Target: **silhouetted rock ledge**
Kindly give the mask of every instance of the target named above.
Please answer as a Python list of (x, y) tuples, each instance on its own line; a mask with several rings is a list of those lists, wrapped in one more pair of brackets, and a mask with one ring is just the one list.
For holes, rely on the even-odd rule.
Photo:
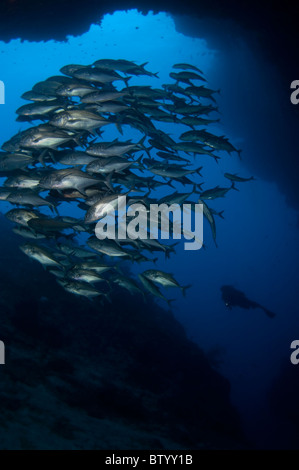
[[(257, 33), (262, 46), (270, 52), (274, 62), (281, 68), (281, 72), (285, 74), (287, 68), (294, 73), (296, 72), (296, 62), (295, 57), (298, 57), (298, 32), (295, 2), (274, 3), (269, 0), (258, 1), (216, 0), (212, 2), (188, 0), (183, 2), (170, 0), (112, 0), (108, 2), (101, 0), (87, 0), (83, 3), (79, 0), (2, 0), (0, 4), (0, 40), (8, 41), (17, 38), (30, 41), (65, 40), (68, 35), (78, 36), (88, 31), (91, 24), (100, 22), (103, 15), (118, 10), (136, 9), (145, 14), (149, 11), (159, 12), (164, 11), (174, 15), (189, 15), (194, 18), (218, 18), (235, 21), (242, 27)], [(289, 58), (293, 56), (293, 60), (291, 64)]]
[(11, 235), (11, 231), (1, 217), (0, 256), (1, 261), (0, 336), (6, 347), (6, 364), (0, 366), (0, 449), (220, 449), (241, 448), (245, 446), (238, 416), (231, 404), (229, 382), (212, 368), (203, 352), (187, 339), (183, 329), (173, 316), (153, 303), (144, 304), (142, 298), (132, 297), (121, 290), (115, 294), (112, 303), (102, 306), (98, 301), (90, 302), (67, 293), (54, 282), (52, 277), (35, 262), (30, 262), (17, 248), (18, 238)]
[(282, 4), (275, 3), (265, 0), (261, 2), (247, 0), (240, 2), (233, 0), (216, 0), (212, 2), (187, 0), (183, 2), (167, 0), (113, 0), (106, 2), (99, 0), (87, 0), (83, 3), (79, 0), (54, 0), (50, 1), (44, 0), (2, 0), (0, 8), (0, 23), (1, 27), (0, 38), (5, 41), (18, 37), (30, 40), (45, 40), (52, 39), (63, 40), (68, 35), (78, 35), (87, 31), (90, 24), (99, 21), (104, 14), (120, 10), (137, 9), (143, 13), (165, 11), (175, 14), (185, 14), (223, 18), (236, 20), (240, 24), (253, 29), (263, 30), (268, 34), (276, 33), (283, 41), (282, 32), (291, 37), (297, 29), (292, 30), (292, 20), (295, 24), (294, 14), (294, 2), (286, 2)]

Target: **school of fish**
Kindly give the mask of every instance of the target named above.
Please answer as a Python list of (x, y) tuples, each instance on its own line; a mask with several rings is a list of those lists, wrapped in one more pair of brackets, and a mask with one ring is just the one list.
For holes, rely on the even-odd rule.
[[(134, 294), (149, 295), (171, 302), (164, 294), (163, 288), (180, 288), (183, 294), (188, 286), (180, 286), (172, 274), (156, 269), (146, 269), (135, 280), (122, 271), (120, 261), (143, 262), (156, 262), (155, 254), (160, 251), (168, 257), (175, 252), (175, 245), (152, 239), (100, 239), (95, 236), (95, 224), (104, 216), (106, 204), (115, 205), (118, 197), (125, 194), (128, 206), (140, 201), (146, 208), (154, 203), (181, 204), (186, 202), (203, 204), (203, 213), (211, 228), (213, 238), (216, 244), (216, 230), (215, 217), (223, 215), (208, 206), (208, 201), (225, 196), (238, 183), (253, 180), (225, 172), (228, 186), (203, 189), (202, 173), (206, 159), (213, 159), (216, 163), (224, 154), (241, 153), (226, 138), (207, 131), (206, 127), (220, 120), (208, 117), (218, 112), (215, 99), (216, 91), (208, 88), (203, 72), (192, 64), (174, 64), (170, 77), (174, 81), (159, 88), (130, 84), (131, 79), (146, 76), (156, 80), (157, 74), (149, 71), (146, 67), (124, 59), (99, 59), (91, 65), (66, 65), (60, 70), (61, 74), (35, 84), (31, 90), (23, 94), (22, 98), (31, 102), (17, 109), (17, 121), (26, 123), (26, 128), (4, 143), (0, 155), (0, 176), (6, 178), (0, 190), (0, 200), (8, 202), (14, 207), (5, 214), (14, 224), (13, 231), (26, 240), (19, 247), (29, 257), (39, 262), (56, 277), (57, 282), (68, 292), (91, 299), (95, 297), (110, 301), (110, 294), (116, 285)], [(183, 131), (177, 140), (162, 128), (169, 124)], [(113, 127), (118, 137), (106, 141), (103, 135), (108, 127)], [(134, 141), (123, 138), (128, 129), (142, 135)], [(155, 199), (156, 188), (168, 188), (172, 193)], [(71, 205), (70, 215), (61, 215), (59, 207), (64, 203)], [(181, 186), (190, 188), (180, 192)], [(74, 217), (74, 206), (79, 215)]]

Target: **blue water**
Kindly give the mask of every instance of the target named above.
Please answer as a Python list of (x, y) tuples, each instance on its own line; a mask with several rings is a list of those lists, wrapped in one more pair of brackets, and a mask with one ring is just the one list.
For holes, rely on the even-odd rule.
[[(1, 142), (5, 141), (20, 130), (24, 130), (28, 124), (15, 122), (15, 110), (24, 103), (20, 96), (37, 82), (59, 73), (61, 67), (69, 63), (88, 64), (100, 58), (123, 58), (141, 63), (148, 62), (147, 69), (159, 73), (159, 79), (148, 77), (133, 78), (129, 85), (150, 84), (155, 87), (171, 82), (168, 76), (173, 63), (186, 62), (196, 65), (205, 72), (209, 87), (222, 90), (220, 94), (215, 95), (220, 113), (221, 123), (208, 127), (210, 131), (226, 135), (236, 148), (242, 148), (242, 160), (235, 154), (223, 154), (218, 166), (214, 160), (204, 162), (204, 188), (226, 184), (223, 172), (237, 173), (244, 177), (255, 176), (254, 182), (236, 184), (240, 192), (231, 191), (223, 198), (211, 202), (210, 206), (218, 211), (223, 210), (224, 220), (216, 217), (218, 248), (214, 244), (208, 222), (204, 222), (204, 242), (206, 249), (186, 252), (181, 241), (176, 254), (166, 260), (160, 255), (157, 266), (161, 269), (173, 273), (181, 285), (192, 284), (185, 299), (179, 291), (170, 295), (176, 298), (173, 310), (176, 317), (184, 326), (189, 337), (208, 353), (216, 349), (220, 352), (218, 370), (230, 380), (232, 401), (239, 411), (245, 431), (255, 446), (279, 447), (286, 444), (288, 433), (292, 432), (291, 424), (282, 432), (271, 425), (275, 421), (268, 400), (273, 381), (278, 376), (281, 365), (289, 365), (290, 343), (299, 336), (297, 307), (299, 300), (297, 265), (299, 261), (297, 211), (288, 204), (271, 166), (265, 168), (262, 156), (272, 154), (276, 161), (280, 158), (283, 165), (284, 126), (280, 126), (282, 93), (280, 82), (273, 64), (267, 62), (255, 41), (241, 34), (237, 28), (231, 27), (232, 40), (223, 42), (223, 48), (217, 48), (198, 30), (196, 38), (177, 32), (172, 17), (164, 13), (143, 15), (133, 10), (105, 16), (100, 25), (92, 25), (87, 33), (79, 37), (69, 37), (66, 42), (31, 43), (14, 40), (7, 44), (0, 43), (1, 77), (6, 86), (5, 105), (0, 106)], [(260, 309), (246, 310), (237, 307), (229, 311), (221, 298), (220, 286), (226, 284), (232, 285), (245, 293), (247, 297), (276, 312), (276, 319), (270, 320)], [(104, 140), (121, 137), (113, 125), (104, 131)], [(159, 126), (174, 137), (178, 137), (177, 130), (170, 123)], [(125, 138), (140, 139), (141, 133), (128, 131)], [(1, 211), (5, 213), (13, 206), (1, 201)], [(141, 267), (133, 268), (137, 273), (152, 266), (145, 264)], [(69, 215), (73, 215), (68, 204), (63, 210)], [(299, 374), (294, 365), (292, 374)]]

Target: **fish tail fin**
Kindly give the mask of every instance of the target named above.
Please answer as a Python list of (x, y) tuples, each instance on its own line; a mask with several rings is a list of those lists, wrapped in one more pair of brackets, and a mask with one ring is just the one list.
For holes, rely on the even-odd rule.
[(121, 135), (124, 135), (121, 125), (122, 124), (118, 121), (117, 121), (114, 123), (116, 128)]
[(37, 160), (40, 162), (43, 167), (47, 167), (46, 166), (44, 159), (47, 153), (48, 153), (48, 149), (44, 149), (40, 154), (41, 155), (39, 155)]
[(156, 73), (152, 73), (152, 77), (153, 76), (157, 78), (159, 78), (158, 72)]
[(141, 148), (145, 149), (144, 142), (146, 138), (145, 134), (140, 140), (138, 143), (138, 144)]
[(197, 186), (198, 190), (197, 191), (193, 191), (196, 192), (198, 194), (200, 194), (201, 190), (201, 186), (205, 183), (198, 183)]
[(202, 174), (199, 172), (202, 170), (203, 166), (200, 166), (197, 170), (196, 168), (196, 173), (200, 176), (202, 177)]
[(144, 158), (144, 154), (140, 154), (142, 155), (138, 157), (135, 161), (135, 162), (142, 163), (142, 159)]
[(124, 77), (123, 79), (125, 83), (125, 86), (128, 87), (128, 81), (133, 77), (131, 76), (127, 76), (129, 77)]
[(180, 242), (178, 241), (169, 246), (167, 251), (168, 253), (168, 257), (169, 259), (169, 254), (171, 253), (175, 253), (175, 248)]
[(172, 186), (172, 181), (170, 180), (168, 180), (166, 184), (170, 186), (172, 188), (174, 188), (173, 184)]
[(84, 135), (85, 133), (86, 135), (85, 131), (83, 131), (79, 133), (75, 136), (70, 139), (71, 140), (72, 140), (79, 146), (83, 145), (82, 144), (81, 140), (80, 140)]
[(51, 158), (53, 163), (57, 163), (58, 161), (53, 153), (54, 152), (49, 151), (49, 155)]
[(192, 287), (191, 283), (190, 285), (182, 286), (181, 288), (183, 296), (186, 297), (186, 290)]
[(239, 191), (239, 189), (235, 187), (235, 183), (233, 180), (231, 187), (231, 189), (233, 189), (237, 191)]
[(101, 128), (99, 128), (95, 130), (95, 133), (98, 135), (96, 136), (102, 137), (103, 131), (102, 132)]
[(90, 135), (95, 136), (96, 139), (98, 136), (97, 129), (93, 129), (89, 131)]
[(59, 215), (59, 213), (57, 207), (53, 204), (49, 205), (50, 208), (53, 213), (55, 212), (58, 217)]
[(145, 138), (146, 140), (146, 135), (144, 135), (140, 141), (138, 143), (141, 148), (146, 152), (149, 158), (151, 158), (150, 152), (153, 148), (153, 146), (147, 147), (144, 145)]
[(114, 189), (112, 185), (112, 178), (114, 173), (114, 169), (112, 172), (110, 172), (104, 182), (104, 183), (110, 191), (114, 192)]
[(203, 183), (198, 183), (200, 184), (194, 184), (193, 188), (193, 192), (196, 194), (201, 194), (201, 187)]
[(70, 234), (64, 234), (63, 237), (69, 240), (73, 240), (75, 236), (76, 237), (77, 236), (76, 232), (74, 232)]
[(221, 211), (217, 213), (219, 214), (217, 214), (220, 218), (224, 219), (223, 215), (222, 215), (224, 211), (224, 210)]
[(165, 252), (165, 259), (169, 259), (170, 257), (170, 253), (175, 253), (175, 246), (180, 242), (175, 242), (175, 243), (166, 247)]

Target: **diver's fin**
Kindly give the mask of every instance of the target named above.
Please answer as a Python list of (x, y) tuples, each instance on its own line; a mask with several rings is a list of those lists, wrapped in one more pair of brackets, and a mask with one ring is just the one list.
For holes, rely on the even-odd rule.
[(190, 285), (183, 286), (181, 287), (182, 293), (185, 298), (186, 295), (186, 289), (190, 288), (191, 287), (192, 287), (191, 283)]
[(263, 310), (269, 318), (273, 318), (277, 315), (276, 314), (267, 309), (263, 307), (262, 308)]

